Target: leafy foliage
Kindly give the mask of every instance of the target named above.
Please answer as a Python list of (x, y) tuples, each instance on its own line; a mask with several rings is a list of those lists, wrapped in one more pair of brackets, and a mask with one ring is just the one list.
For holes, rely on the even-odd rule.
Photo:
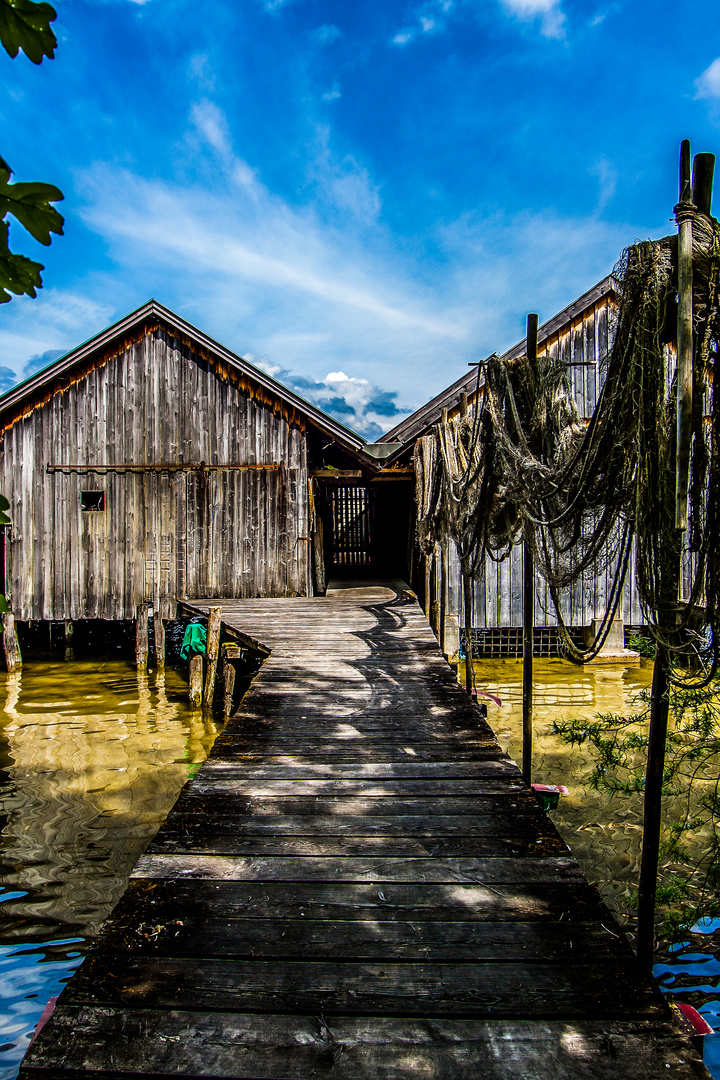
[(53, 58), (57, 41), (49, 24), (56, 18), (56, 12), (49, 3), (37, 3), (32, 0), (0, 0), (0, 41), (10, 56), (15, 58), (20, 48), (33, 63), (40, 64), (44, 57)]
[[(9, 183), (12, 171), (7, 163), (0, 156), (0, 280), (0, 304), (11, 300), (11, 294), (35, 297), (37, 288), (42, 287), (42, 264), (10, 250), (7, 216), (11, 213), (39, 243), (50, 245), (52, 232), (62, 236), (64, 219), (51, 204), (63, 199), (62, 192), (53, 185), (36, 182)], [(15, 57), (21, 49), (33, 63), (40, 64), (44, 57), (52, 58), (57, 42), (50, 24), (56, 17), (56, 12), (49, 3), (37, 3), (32, 0), (0, 0), (0, 41), (10, 56)]]
[[(657, 899), (663, 937), (672, 940), (700, 917), (720, 913), (720, 676), (703, 688), (672, 688), (669, 696), (670, 720), (663, 778), (664, 822)], [(629, 717), (601, 713), (591, 722), (581, 719), (556, 720), (552, 731), (571, 746), (583, 746), (594, 762), (588, 786), (620, 797), (643, 793), (650, 697), (650, 690), (643, 690), (636, 698), (637, 710)]]

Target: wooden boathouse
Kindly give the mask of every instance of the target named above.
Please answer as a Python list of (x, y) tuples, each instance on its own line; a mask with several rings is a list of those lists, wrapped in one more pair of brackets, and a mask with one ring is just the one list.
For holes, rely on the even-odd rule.
[(413, 503), (411, 469), (381, 469), (389, 448), (381, 444), (367, 448), (364, 440), (153, 300), (0, 398), (0, 489), (10, 502), (11, 526), (0, 530), (0, 583), (17, 620), (133, 620), (139, 605), (148, 603), (163, 620), (175, 617), (176, 602), (198, 597), (307, 596), (324, 591), (326, 573), (366, 572), (406, 577)]
[[(616, 285), (612, 276), (608, 276), (538, 328), (538, 352), (563, 360), (567, 367), (569, 383), (581, 420), (590, 421), (603, 383), (603, 366), (613, 342), (616, 310)], [(504, 561), (487, 560), (484, 574), (473, 583), (474, 656), (520, 655), (522, 636), (523, 557), (520, 543)], [(447, 619), (445, 638), (448, 652), (452, 653), (458, 642), (458, 622), (463, 623), (463, 589), (460, 563), (453, 541), (446, 541), (425, 561), (417, 550), (413, 582), (427, 610), (432, 613), (437, 630), (441, 606)], [(386, 460), (385, 467), (411, 466), (416, 442), (429, 432), (445, 412), (451, 419), (458, 416), (463, 408), (473, 408), (478, 396), (478, 371), (476, 366), (383, 436), (387, 442), (400, 444)], [(601, 572), (587, 572), (578, 583), (562, 595), (564, 620), (581, 642), (584, 630), (604, 616), (613, 568), (611, 564)], [(538, 575), (535, 584), (535, 655), (558, 655), (557, 621), (546, 582)], [(634, 578), (634, 559), (626, 580), (619, 615), (625, 628), (640, 628), (644, 621)], [(500, 356), (508, 362), (525, 353), (527, 346), (525, 338)]]

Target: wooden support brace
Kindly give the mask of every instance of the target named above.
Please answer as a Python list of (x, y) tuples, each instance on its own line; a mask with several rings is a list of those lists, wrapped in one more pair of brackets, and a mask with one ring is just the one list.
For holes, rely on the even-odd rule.
[(189, 695), (192, 708), (199, 708), (202, 702), (203, 678), (203, 658), (199, 655), (195, 655), (190, 659), (189, 670)]
[(203, 703), (204, 707), (211, 708), (213, 703), (218, 661), (222, 610), (221, 606), (213, 606), (209, 608), (206, 652), (208, 664), (204, 690)]
[(7, 613), (2, 616), (3, 628), (3, 643), (6, 663), (8, 672), (13, 672), (22, 668), (22, 659), (15, 624), (14, 614)]
[(148, 662), (148, 604), (144, 602), (137, 606), (136, 631), (136, 664), (139, 669), (146, 669)]

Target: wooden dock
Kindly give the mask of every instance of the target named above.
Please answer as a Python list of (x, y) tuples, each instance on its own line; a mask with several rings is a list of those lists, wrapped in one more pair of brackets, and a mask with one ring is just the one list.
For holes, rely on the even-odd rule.
[(679, 1034), (658, 991), (643, 977), (623, 936), (483, 719), (453, 677), (416, 602), (381, 592), (353, 598), (222, 601), (224, 622), (273, 650), (234, 717), (135, 869), (127, 891), (23, 1063), (22, 1080), (188, 1076), (261, 1080), (467, 1080), (710, 1077), (686, 1039)]

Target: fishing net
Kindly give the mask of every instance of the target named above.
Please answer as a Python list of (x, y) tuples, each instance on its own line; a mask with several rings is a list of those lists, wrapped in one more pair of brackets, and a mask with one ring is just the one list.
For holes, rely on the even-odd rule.
[[(530, 546), (537, 568), (548, 584), (567, 654), (582, 663), (595, 657), (604, 643), (622, 599), (623, 587), (634, 549), (638, 592), (646, 619), (659, 643), (676, 653), (699, 652), (698, 642), (710, 642), (710, 671), (717, 667), (719, 603), (720, 512), (717, 505), (720, 476), (720, 396), (712, 392), (720, 334), (720, 227), (715, 219), (696, 213), (693, 218), (693, 307), (694, 361), (688, 531), (675, 529), (676, 385), (674, 342), (677, 323), (677, 237), (635, 244), (625, 251), (614, 272), (618, 303), (611, 349), (600, 359), (602, 388), (589, 425), (581, 421), (570, 389), (565, 362), (549, 354), (503, 360), (494, 355), (485, 362), (476, 403), (470, 415), (441, 422), (417, 446), (419, 537), (426, 553), (436, 541), (452, 539), (457, 546), (464, 574), (481, 578), (487, 559), (503, 560), (521, 538)], [(561, 612), (560, 593), (585, 574), (607, 572), (611, 578), (607, 608), (595, 641), (588, 650), (579, 649), (571, 639)], [(683, 597), (679, 597), (681, 563)]]

